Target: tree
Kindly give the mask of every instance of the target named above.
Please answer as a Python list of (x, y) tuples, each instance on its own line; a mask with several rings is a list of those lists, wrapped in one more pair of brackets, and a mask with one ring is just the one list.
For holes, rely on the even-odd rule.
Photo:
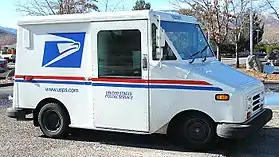
[(279, 12), (278, 14), (277, 10), (272, 3), (275, 2), (270, 0), (265, 0), (268, 6), (273, 10), (273, 14), (275, 14), (279, 20)]
[[(228, 35), (228, 39), (231, 39), (227, 42), (233, 43), (235, 48), (234, 49), (235, 54), (236, 58), (236, 66), (238, 69), (239, 65), (239, 50), (243, 51), (248, 50), (249, 50), (250, 46), (250, 12), (248, 9), (244, 10), (242, 11), (244, 12), (236, 12), (232, 14), (234, 15), (230, 26), (230, 34)], [(264, 31), (264, 26), (263, 19), (260, 18), (260, 14), (255, 12), (253, 14), (253, 47), (258, 44), (262, 39), (262, 38)], [(240, 4), (240, 3), (241, 2), (237, 3)], [(245, 0), (240, 0), (243, 1)]]
[(249, 25), (249, 13), (248, 11), (249, 5), (250, 0), (235, 0), (230, 2), (232, 7), (232, 16), (231, 25), (232, 43), (234, 43), (235, 47), (236, 65), (237, 68), (239, 68), (239, 53), (238, 55), (239, 45), (242, 43), (244, 43), (245, 39), (243, 35), (244, 31), (244, 30), (249, 32), (249, 28), (248, 30), (244, 28), (248, 28), (250, 27), (245, 27)]
[[(253, 47), (258, 44), (259, 44), (262, 39), (264, 32), (264, 26), (265, 28), (264, 22), (260, 15), (260, 13), (256, 13), (256, 11), (253, 15)], [(250, 25), (247, 21), (246, 23), (242, 35), (242, 41), (240, 41), (240, 48), (243, 49), (249, 49), (250, 45)], [(248, 13), (244, 16), (248, 16), (246, 18), (250, 17), (249, 16)]]
[[(125, 9), (123, 2), (125, 0), (116, 0), (118, 1), (114, 0), (98, 0), (99, 4), (98, 7), (99, 5), (99, 10), (103, 12), (108, 12), (108, 11), (112, 12), (118, 10), (125, 10), (124, 7)], [(121, 5), (123, 6), (120, 6)]]
[(27, 2), (23, 4), (19, 3), (17, 6), (17, 11), (23, 12), (24, 13), (28, 15), (44, 16), (48, 15), (65, 14), (85, 13), (87, 13), (93, 11), (98, 11), (98, 8), (96, 4), (97, 0), (28, 0)]
[(209, 25), (209, 24), (205, 18), (207, 16), (206, 12), (203, 12), (203, 10), (202, 6), (196, 3), (197, 4), (193, 4), (191, 8), (183, 8), (179, 9), (179, 13), (185, 15), (193, 16), (198, 19), (201, 24), (202, 30), (204, 31), (208, 31)]
[(205, 27), (214, 43), (215, 43), (217, 51), (217, 56), (218, 60), (221, 60), (220, 50), (220, 46), (224, 43), (226, 42), (229, 30), (229, 23), (231, 19), (231, 17), (229, 13), (229, 8), (228, 3), (219, 3), (218, 0), (215, 0), (213, 5), (210, 0), (176, 0), (176, 4), (185, 3), (186, 3), (190, 6), (190, 10), (181, 8), (180, 11), (181, 14), (190, 15), (195, 16), (204, 26)]
[(134, 7), (133, 6), (133, 10), (150, 10), (151, 8), (151, 4), (150, 3), (146, 3), (145, 0), (137, 0)]

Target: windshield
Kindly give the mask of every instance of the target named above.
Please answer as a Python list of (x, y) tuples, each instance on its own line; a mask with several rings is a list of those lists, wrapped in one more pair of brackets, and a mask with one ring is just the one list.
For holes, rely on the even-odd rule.
[[(165, 31), (168, 37), (173, 44), (176, 49), (183, 60), (193, 59), (192, 58), (194, 57), (190, 57), (194, 54), (200, 51), (201, 51), (208, 45), (207, 40), (203, 34), (201, 29), (199, 25), (195, 24), (184, 23), (176, 22), (172, 22), (162, 21), (161, 27), (162, 25), (162, 27)], [(214, 55), (209, 46), (208, 46), (205, 51), (194, 56), (196, 58), (202, 58), (206, 56), (207, 57), (213, 57)]]

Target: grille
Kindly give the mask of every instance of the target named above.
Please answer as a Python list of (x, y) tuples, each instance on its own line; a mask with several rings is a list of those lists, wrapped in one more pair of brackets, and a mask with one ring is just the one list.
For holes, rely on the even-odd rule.
[(259, 93), (257, 94), (252, 96), (252, 111), (255, 112), (256, 112), (262, 108), (263, 104), (263, 96), (265, 96), (261, 93)]

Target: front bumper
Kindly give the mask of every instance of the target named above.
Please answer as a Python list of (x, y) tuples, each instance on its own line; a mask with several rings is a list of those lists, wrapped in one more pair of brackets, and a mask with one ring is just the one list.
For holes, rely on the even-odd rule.
[(271, 109), (265, 108), (263, 110), (246, 122), (239, 124), (218, 124), (217, 127), (217, 135), (223, 138), (234, 139), (242, 139), (256, 132), (260, 129), (267, 123), (272, 119), (273, 113)]

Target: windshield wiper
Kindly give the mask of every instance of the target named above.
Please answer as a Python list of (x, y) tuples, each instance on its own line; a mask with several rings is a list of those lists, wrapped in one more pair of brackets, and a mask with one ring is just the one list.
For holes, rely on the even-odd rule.
[[(190, 56), (192, 57), (190, 58), (195, 57), (192, 59), (193, 60), (188, 63), (192, 64), (196, 58), (195, 56), (199, 54), (200, 53), (202, 53), (207, 49), (208, 45), (206, 45), (202, 50), (197, 52)], [(206, 59), (206, 54), (205, 57), (203, 60), (203, 63)]]

